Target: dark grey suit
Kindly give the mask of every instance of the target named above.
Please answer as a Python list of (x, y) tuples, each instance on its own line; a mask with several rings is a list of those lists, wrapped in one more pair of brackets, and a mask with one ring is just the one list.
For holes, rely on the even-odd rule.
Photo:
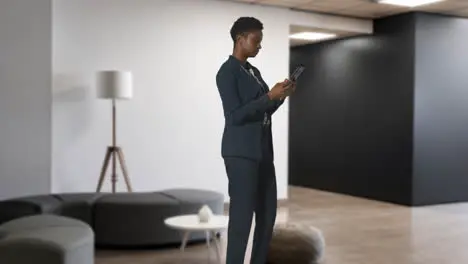
[(262, 264), (266, 263), (266, 257), (276, 216), (277, 194), (271, 127), (271, 115), (283, 104), (283, 100), (273, 101), (267, 96), (268, 86), (263, 80), (259, 71), (249, 63), (243, 63), (231, 55), (223, 64), (217, 73), (216, 80), (223, 107), (225, 119), (225, 125), (222, 142), (222, 155), (224, 159), (229, 182), (230, 214), (226, 262), (228, 264), (242, 264), (244, 258), (254, 212), (256, 225), (255, 230), (251, 263)]

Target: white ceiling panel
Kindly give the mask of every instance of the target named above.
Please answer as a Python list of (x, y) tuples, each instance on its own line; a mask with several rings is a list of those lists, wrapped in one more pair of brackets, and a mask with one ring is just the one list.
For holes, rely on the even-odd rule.
[(410, 11), (422, 11), (442, 14), (453, 15), (468, 17), (468, 0), (447, 0), (440, 2), (413, 8), (400, 7), (386, 4), (379, 4), (369, 0), (230, 0), (228, 1), (241, 2), (246, 2), (255, 4), (275, 6), (307, 11), (354, 17), (373, 19)]

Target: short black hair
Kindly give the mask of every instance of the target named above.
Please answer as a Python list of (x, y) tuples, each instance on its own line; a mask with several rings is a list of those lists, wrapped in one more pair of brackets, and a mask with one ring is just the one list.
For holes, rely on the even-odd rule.
[(261, 21), (253, 17), (241, 17), (236, 20), (231, 28), (230, 32), (232, 40), (235, 42), (238, 35), (245, 33), (246, 33), (259, 30), (263, 30), (263, 25)]

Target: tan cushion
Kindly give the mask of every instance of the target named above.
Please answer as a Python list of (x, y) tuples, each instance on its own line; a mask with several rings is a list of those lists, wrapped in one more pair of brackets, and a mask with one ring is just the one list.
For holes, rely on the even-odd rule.
[(280, 224), (275, 227), (268, 256), (268, 264), (282, 264), (286, 263), (303, 264), (314, 264), (319, 263), (323, 259), (325, 242), (321, 231), (314, 227), (302, 224), (284, 223), (286, 224)]

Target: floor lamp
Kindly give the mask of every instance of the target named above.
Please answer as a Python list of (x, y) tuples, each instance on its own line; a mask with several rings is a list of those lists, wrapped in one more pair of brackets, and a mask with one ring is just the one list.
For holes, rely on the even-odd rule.
[(116, 101), (119, 100), (131, 99), (133, 95), (133, 78), (131, 72), (119, 71), (101, 71), (97, 73), (97, 97), (103, 99), (110, 99), (112, 102), (112, 145), (107, 147), (97, 188), (97, 192), (101, 191), (104, 179), (110, 162), (112, 161), (112, 171), (111, 175), (112, 191), (114, 193), (116, 192), (117, 172), (117, 162), (119, 162), (128, 192), (132, 192), (132, 189), (122, 149), (116, 143)]

